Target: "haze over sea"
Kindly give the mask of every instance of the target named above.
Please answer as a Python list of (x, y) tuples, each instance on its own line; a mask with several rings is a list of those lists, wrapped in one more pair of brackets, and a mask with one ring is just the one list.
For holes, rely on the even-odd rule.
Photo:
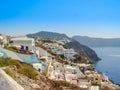
[(95, 50), (98, 55), (102, 60), (98, 62), (94, 63), (95, 68), (100, 71), (106, 74), (110, 79), (116, 83), (120, 84), (120, 47), (95, 47), (91, 49)]

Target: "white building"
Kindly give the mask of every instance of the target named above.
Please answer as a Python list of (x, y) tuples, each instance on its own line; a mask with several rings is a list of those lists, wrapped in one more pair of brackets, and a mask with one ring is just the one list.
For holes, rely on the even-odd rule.
[(73, 59), (75, 54), (78, 54), (72, 49), (59, 49), (56, 53), (60, 55), (64, 55), (67, 59), (68, 60)]
[(7, 36), (3, 34), (0, 34), (0, 45), (3, 46), (8, 43)]
[(92, 86), (91, 85), (90, 90), (99, 90), (99, 86)]
[(54, 63), (52, 62), (50, 67), (49, 68), (49, 77), (50, 79), (59, 80), (65, 80), (65, 76), (64, 73), (65, 75), (64, 65), (60, 63), (55, 61)]
[(66, 49), (61, 45), (60, 45), (57, 43), (44, 43), (43, 46), (47, 48), (51, 49), (51, 51), (59, 55), (64, 55), (67, 59), (68, 60), (74, 59), (74, 55), (77, 54), (74, 50), (75, 49)]
[(63, 39), (58, 41), (58, 43), (60, 43), (64, 45), (65, 44), (70, 42), (70, 40), (66, 38)]
[(35, 69), (42, 73), (43, 72), (47, 69), (45, 68), (47, 67), (43, 66), (43, 63), (34, 63), (32, 64)]
[(84, 74), (80, 71), (78, 67), (74, 66), (67, 65), (63, 66), (65, 67), (66, 74), (72, 74), (76, 75), (77, 78), (82, 77), (84, 77)]
[(15, 46), (20, 49), (27, 50), (33, 52), (35, 51), (35, 40), (33, 38), (29, 38), (25, 36), (20, 36), (22, 37), (15, 37), (11, 39), (12, 43), (12, 46)]
[(51, 49), (52, 53), (53, 51), (55, 54), (58, 49), (59, 45), (56, 43), (44, 43), (43, 46), (47, 48)]
[(74, 55), (77, 54), (74, 50), (75, 49), (67, 49), (64, 51), (64, 55), (67, 59), (68, 60), (73, 59)]
[(44, 43), (44, 46), (48, 48), (54, 48), (58, 47), (58, 44), (56, 43)]

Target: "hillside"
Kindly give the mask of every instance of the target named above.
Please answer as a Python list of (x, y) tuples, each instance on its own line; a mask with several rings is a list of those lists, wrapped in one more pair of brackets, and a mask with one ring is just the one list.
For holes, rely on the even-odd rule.
[(72, 38), (84, 45), (91, 47), (113, 47), (120, 46), (120, 38), (93, 38), (85, 36), (73, 36)]
[(42, 31), (37, 33), (31, 34), (26, 35), (29, 37), (38, 37), (43, 38), (56, 39), (54, 40), (58, 39), (56, 40), (64, 39), (64, 38), (68, 39), (70, 38), (65, 35), (66, 34), (61, 34), (53, 32)]
[(85, 55), (85, 57), (91, 60), (95, 61), (96, 60), (100, 60), (100, 59), (95, 52), (95, 51), (90, 48), (86, 46), (81, 44), (78, 42), (74, 40), (71, 42), (66, 44), (67, 46), (74, 49), (83, 56)]
[[(5, 71), (5, 72), (4, 73), (0, 68), (0, 74), (1, 75), (0, 80), (1, 80), (0, 83), (0, 90), (25, 90), (23, 89), (28, 90), (65, 90), (66, 87), (69, 90), (84, 90), (82, 89), (81, 89), (75, 85), (73, 84), (71, 84), (65, 81), (54, 81), (47, 78), (44, 74), (40, 73), (35, 69), (34, 69), (32, 65), (24, 62), (20, 62), (19, 60), (15, 60), (10, 58), (6, 58), (0, 57), (0, 67), (1, 68)], [(8, 77), (5, 73), (6, 72), (9, 75)], [(14, 86), (15, 85), (17, 86)], [(10, 87), (12, 88), (9, 88)]]
[(76, 49), (74, 50), (79, 53), (81, 56), (82, 58), (83, 56), (86, 61), (86, 59), (91, 61), (98, 60), (99, 60), (99, 58), (95, 52), (90, 48), (86, 46), (81, 44), (73, 39), (68, 37), (67, 35), (63, 34), (56, 33), (43, 31), (37, 33), (31, 34), (26, 35), (29, 37), (35, 37), (46, 38), (58, 40), (62, 40), (67, 39), (68, 43), (67, 41), (65, 45), (69, 47), (70, 48)]

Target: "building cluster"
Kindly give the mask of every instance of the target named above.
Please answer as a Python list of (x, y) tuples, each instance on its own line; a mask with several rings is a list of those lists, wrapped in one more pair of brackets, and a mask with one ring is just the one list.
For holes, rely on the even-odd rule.
[(33, 52), (35, 51), (35, 40), (33, 38), (29, 38), (25, 36), (21, 36), (19, 37), (14, 37), (10, 39), (11, 41), (11, 46), (15, 46), (19, 49)]
[[(71, 65), (70, 64), (66, 65), (58, 62), (55, 60), (54, 56), (47, 52), (48, 51), (40, 47), (36, 46), (36, 42), (39, 42), (33, 38), (29, 38), (25, 36), (15, 37), (9, 37), (5, 35), (1, 34), (0, 35), (0, 44), (3, 48), (6, 45), (10, 47), (14, 46), (15, 47), (21, 50), (29, 51), (35, 54), (39, 60), (45, 59), (44, 60), (46, 61), (39, 63), (34, 63), (32, 64), (34, 68), (38, 70), (40, 72), (44, 72), (48, 78), (55, 80), (63, 80), (69, 82), (78, 86), (82, 88), (84, 88), (90, 90), (100, 90), (101, 87), (105, 87), (106, 86), (112, 88), (112, 90), (113, 90), (119, 87), (118, 86), (110, 82), (108, 78), (105, 74), (99, 73), (98, 72), (94, 70), (90, 70), (89, 67), (91, 67), (91, 64), (79, 64), (75, 63)], [(58, 55), (62, 55), (66, 58), (69, 63), (71, 59), (74, 59), (74, 57), (77, 53), (73, 50), (75, 49), (71, 49), (63, 47), (64, 44), (69, 41), (65, 39), (66, 40), (61, 40), (55, 43), (56, 42), (45, 42), (44, 41), (43, 46), (48, 49), (52, 52)]]
[[(8, 37), (6, 35), (2, 35), (1, 33), (0, 38), (0, 44), (3, 46), (8, 44), (10, 46), (14, 46), (21, 50), (24, 50), (29, 51), (33, 53), (36, 53), (39, 59), (44, 56), (45, 58), (46, 56), (46, 51), (45, 51), (39, 47), (36, 46), (36, 42), (38, 42), (33, 38), (28, 38), (27, 36), (23, 36), (9, 37), (9, 40)], [(48, 49), (50, 49), (50, 51), (56, 54), (61, 55), (62, 55), (68, 60), (74, 59), (74, 55), (77, 54), (74, 50), (75, 49), (67, 49), (62, 46), (64, 45), (59, 44), (62, 43), (68, 42), (68, 40), (66, 41), (67, 40), (62, 40), (60, 41), (59, 42), (59, 43), (49, 43), (47, 42), (43, 43), (43, 46)]]
[[(97, 71), (93, 70), (89, 70), (85, 69), (84, 71), (80, 70), (80, 69), (79, 65), (75, 65), (77, 66), (73, 65), (74, 66), (69, 65), (64, 65), (60, 63), (53, 60), (52, 63), (53, 64), (50, 64), (48, 72), (48, 76), (50, 79), (57, 80), (63, 80), (69, 82), (78, 86), (85, 89), (90, 90), (101, 90), (102, 87), (108, 87), (113, 89), (111, 90), (114, 90), (118, 88), (119, 88), (119, 86), (115, 84), (112, 83), (105, 74), (99, 73)], [(84, 68), (86, 68), (91, 64), (84, 64), (85, 67)], [(82, 66), (83, 67), (83, 63)]]
[(5, 45), (12, 47), (10, 46), (14, 46), (21, 50), (24, 50), (34, 52), (35, 48), (35, 40), (33, 38), (29, 38), (25, 36), (21, 36), (11, 37), (5, 36), (7, 35), (0, 34), (0, 44), (3, 48)]
[[(73, 50), (75, 49), (68, 49), (64, 48), (61, 44), (57, 43), (47, 43), (49, 42), (43, 44), (44, 47), (49, 49), (54, 53), (60, 55), (64, 55), (62, 56), (66, 57), (67, 60), (71, 60), (74, 59), (74, 55), (78, 54)], [(60, 41), (59, 40), (59, 42), (60, 42)]]
[(3, 46), (8, 44), (8, 36), (4, 35), (5, 34), (0, 34), (0, 46), (5, 47)]

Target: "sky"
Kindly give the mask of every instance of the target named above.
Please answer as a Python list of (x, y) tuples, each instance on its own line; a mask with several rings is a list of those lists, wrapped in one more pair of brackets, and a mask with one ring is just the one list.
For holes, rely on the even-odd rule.
[(35, 33), (41, 31), (49, 31), (53, 32), (64, 33), (71, 37), (75, 35), (87, 36), (96, 37), (115, 38), (120, 38), (120, 0), (0, 0), (0, 33), (10, 35), (23, 35), (31, 33)]

